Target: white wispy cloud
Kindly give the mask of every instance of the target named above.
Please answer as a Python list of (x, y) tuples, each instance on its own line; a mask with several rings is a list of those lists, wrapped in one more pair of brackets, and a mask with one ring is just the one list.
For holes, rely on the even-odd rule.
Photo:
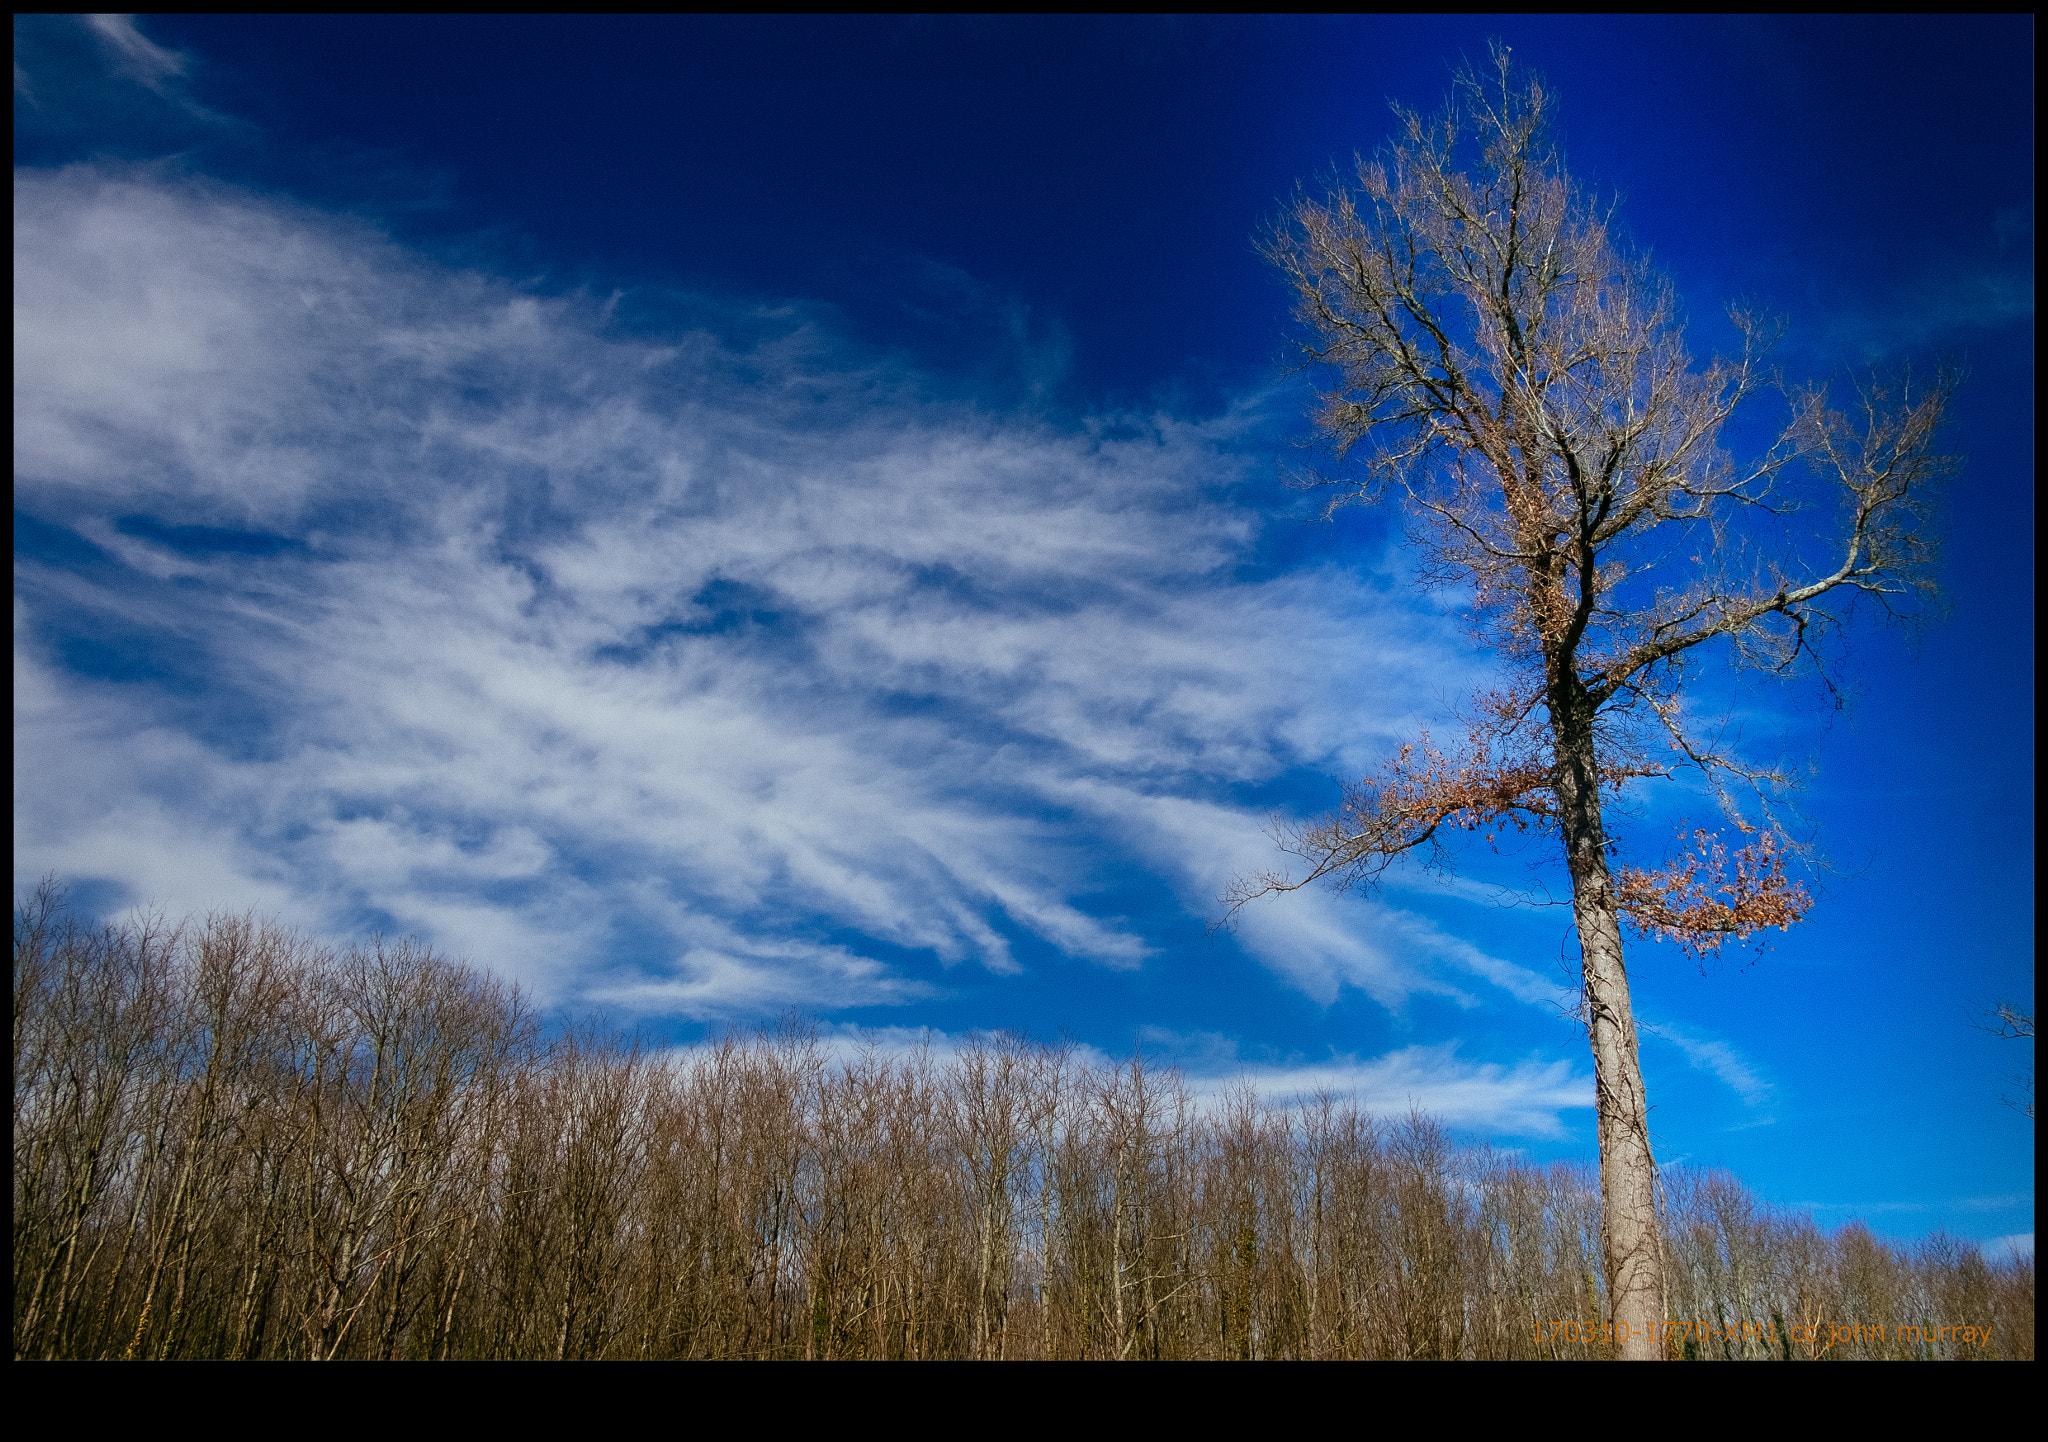
[(2034, 1233), (2030, 1231), (1985, 1240), (1981, 1245), (1981, 1250), (1986, 1259), (1996, 1262), (2031, 1260), (2034, 1255)]
[(1400, 1117), (1416, 1110), (1451, 1125), (1513, 1135), (1560, 1137), (1567, 1133), (1559, 1112), (1593, 1107), (1593, 1083), (1566, 1060), (1526, 1060), (1512, 1066), (1471, 1062), (1457, 1055), (1457, 1043), (1412, 1046), (1371, 1059), (1337, 1058), (1324, 1063), (1248, 1069), (1225, 1084), (1248, 1084), (1267, 1102), (1293, 1103), (1324, 1094), (1353, 1099), (1377, 1116)]
[[(1375, 1058), (1339, 1056), (1316, 1062), (1249, 1065), (1240, 1059), (1236, 1040), (1218, 1032), (1179, 1033), (1147, 1026), (1137, 1036), (1141, 1055), (1156, 1077), (1171, 1068), (1197, 1109), (1212, 1110), (1249, 1091), (1264, 1107), (1292, 1108), (1324, 1098), (1355, 1105), (1381, 1120), (1398, 1121), (1417, 1111), (1448, 1124), (1490, 1134), (1554, 1138), (1568, 1135), (1565, 1113), (1593, 1108), (1593, 1083), (1567, 1062), (1527, 1060), (1512, 1066), (1474, 1062), (1458, 1055), (1457, 1045), (1412, 1046)], [(971, 1044), (990, 1040), (984, 1035), (905, 1027), (868, 1027), (846, 1024), (816, 1028), (812, 1035), (823, 1057), (840, 1066), (872, 1060), (901, 1065), (921, 1061), (943, 1067)], [(1069, 1044), (1062, 1053), (1065, 1066), (1105, 1075), (1131, 1060), (1085, 1044)], [(704, 1051), (702, 1047), (678, 1049), (682, 1058)]]
[[(604, 307), (426, 263), (361, 225), (164, 170), (80, 167), (16, 179), (16, 459), (20, 505), (100, 548), (91, 564), (17, 563), (17, 873), (97, 878), (174, 906), (256, 905), (312, 926), (399, 926), (523, 979), (547, 997), (692, 1018), (904, 1001), (929, 992), (890, 949), (1014, 972), (1020, 936), (1111, 968), (1147, 964), (1147, 939), (1079, 902), (1106, 867), (1142, 866), (1197, 914), (1268, 845), (1227, 789), (1303, 763), (1356, 770), (1465, 666), (1437, 615), (1396, 607), (1336, 570), (1234, 580), (1257, 538), (1256, 519), (1226, 494), (1246, 476), (1254, 414), (1063, 424), (930, 397), (918, 375), (845, 346), (800, 309), (718, 312), (652, 340), (617, 329)], [(1534, 1003), (1555, 988), (1389, 904), (1318, 894), (1246, 913), (1243, 945), (1320, 1000), (1355, 985), (1388, 1005), (1474, 977)], [(72, 662), (85, 641), (129, 668)]]
[(1866, 1214), (1901, 1212), (1922, 1212), (1938, 1208), (1948, 1208), (1963, 1211), (1998, 1211), (2031, 1206), (2033, 1198), (2024, 1192), (1966, 1197), (1953, 1197), (1907, 1201), (1856, 1201), (1850, 1202), (1802, 1201), (1794, 1204), (1797, 1208), (1816, 1212)]
[(140, 32), (133, 15), (96, 13), (83, 17), (88, 27), (106, 48), (115, 69), (153, 90), (161, 90), (165, 82), (185, 73), (187, 58), (180, 52), (157, 45)]
[(1725, 1040), (1703, 1035), (1692, 1029), (1667, 1021), (1640, 1023), (1640, 1032), (1667, 1042), (1680, 1051), (1693, 1068), (1708, 1072), (1732, 1090), (1748, 1109), (1767, 1113), (1775, 1088), (1740, 1050)]

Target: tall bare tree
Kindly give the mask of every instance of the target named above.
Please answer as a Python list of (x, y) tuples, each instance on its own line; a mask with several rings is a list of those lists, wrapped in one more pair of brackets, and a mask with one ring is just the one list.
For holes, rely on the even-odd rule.
[[(1773, 812), (1787, 777), (1746, 763), (1687, 714), (1682, 690), (1702, 647), (1723, 642), (1737, 661), (1785, 675), (1816, 666), (1857, 600), (1909, 618), (1933, 600), (1931, 493), (1954, 465), (1936, 446), (1955, 377), (1869, 382), (1848, 416), (1831, 407), (1826, 385), (1788, 389), (1764, 365), (1771, 327), (1737, 311), (1740, 354), (1699, 366), (1688, 355), (1671, 286), (1614, 235), (1608, 206), (1569, 177), (1551, 132), (1552, 98), (1497, 45), (1488, 71), (1463, 73), (1450, 103), (1434, 118), (1401, 110), (1397, 137), (1324, 196), (1299, 195), (1263, 247), (1295, 293), (1305, 366), (1322, 378), (1315, 424), (1340, 464), (1315, 480), (1338, 488), (1329, 509), (1396, 496), (1406, 505), (1427, 583), (1471, 587), (1470, 629), (1501, 661), (1500, 687), (1474, 697), (1455, 745), (1420, 736), (1316, 823), (1276, 826), (1276, 840), (1308, 870), (1247, 877), (1224, 898), (1229, 907), (1321, 880), (1366, 884), (1413, 850), (1436, 860), (1449, 833), (1541, 830), (1562, 842), (1582, 960), (1584, 1013), (1595, 1061), (1609, 1315), (1625, 1357), (1662, 1356), (1663, 1289), (1647, 1116), (1620, 924), (1701, 951), (1804, 916), (1811, 898), (1786, 870), (1789, 844)], [(1627, 784), (1684, 768), (1704, 777), (1741, 844), (1700, 829), (1662, 870), (1618, 867), (1603, 811)], [(1738, 463), (1719, 442), (1740, 407), (1782, 397), (1784, 422), (1772, 444)]]

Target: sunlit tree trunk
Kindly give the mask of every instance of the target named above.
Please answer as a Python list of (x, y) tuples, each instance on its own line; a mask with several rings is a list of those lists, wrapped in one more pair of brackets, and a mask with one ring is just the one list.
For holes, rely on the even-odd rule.
[(1594, 1059), (1608, 1309), (1618, 1358), (1651, 1361), (1662, 1355), (1663, 1283), (1656, 1203), (1656, 1172), (1648, 1133), (1647, 1108), (1618, 916), (1611, 890), (1590, 716), (1570, 706), (1556, 725), (1558, 791), (1582, 962), (1585, 1017)]

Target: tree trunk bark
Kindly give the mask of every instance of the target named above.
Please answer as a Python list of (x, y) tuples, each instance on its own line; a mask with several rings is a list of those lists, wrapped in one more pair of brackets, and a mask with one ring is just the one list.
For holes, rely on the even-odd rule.
[(1559, 726), (1558, 785), (1577, 933), (1581, 944), (1586, 1017), (1594, 1059), (1608, 1312), (1617, 1357), (1624, 1360), (1660, 1360), (1663, 1356), (1664, 1291), (1654, 1163), (1648, 1134), (1647, 1107), (1618, 919), (1610, 883), (1591, 720)]

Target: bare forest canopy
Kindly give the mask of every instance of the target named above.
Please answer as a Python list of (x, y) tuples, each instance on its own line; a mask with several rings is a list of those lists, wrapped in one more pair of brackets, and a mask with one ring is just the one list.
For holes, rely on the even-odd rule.
[[(337, 949), (248, 916), (86, 928), (48, 885), (15, 912), (14, 1343), (16, 1358), (1582, 1358), (1606, 1356), (1598, 1185), (1590, 1169), (1459, 1149), (1425, 1116), (1386, 1122), (1327, 1096), (1276, 1110), (1246, 1092), (1200, 1103), (1180, 1077), (1141, 1062), (1093, 1068), (1062, 1049), (991, 1037), (950, 1055), (835, 1057), (801, 1028), (664, 1052), (586, 1028), (549, 1040), (517, 992), (410, 942)], [(1706, 1359), (2033, 1358), (2033, 1261), (1987, 1261), (1973, 1244), (1939, 1235), (1905, 1248), (1764, 1206), (1727, 1174), (1665, 1173), (1662, 1197), (1670, 1355)]]

